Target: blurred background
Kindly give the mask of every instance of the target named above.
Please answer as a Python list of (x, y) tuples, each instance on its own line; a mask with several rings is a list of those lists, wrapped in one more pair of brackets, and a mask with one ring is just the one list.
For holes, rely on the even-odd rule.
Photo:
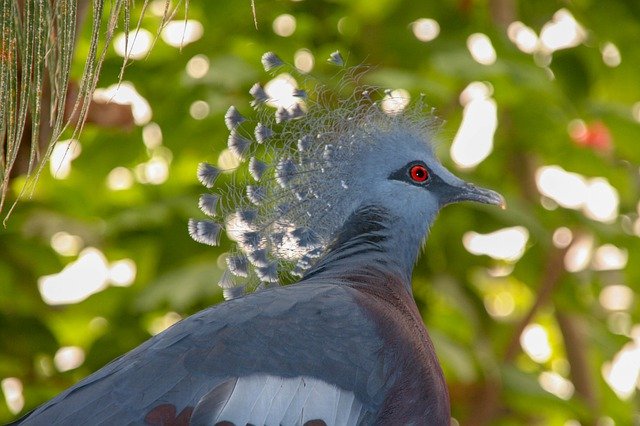
[[(348, 65), (373, 65), (364, 82), (395, 90), (394, 96), (424, 99), (444, 121), (437, 149), (442, 162), (466, 179), (502, 192), (509, 203), (506, 211), (474, 205), (454, 205), (441, 212), (414, 275), (414, 293), (441, 361), (451, 393), (453, 422), (465, 425), (640, 425), (640, 310), (638, 306), (640, 271), (640, 3), (635, 0), (594, 1), (458, 0), (424, 1), (396, 0), (205, 1), (167, 2), (175, 14), (162, 24), (167, 0), (150, 0), (135, 32), (144, 5), (132, 5), (128, 44), (121, 24), (107, 47), (105, 61), (81, 137), (72, 139), (73, 129), (66, 130), (55, 146), (32, 194), (24, 194), (0, 231), (0, 422), (9, 421), (46, 400), (182, 318), (223, 299), (217, 284), (228, 239), (215, 249), (192, 242), (185, 227), (189, 217), (201, 217), (196, 202), (203, 189), (194, 175), (199, 161), (227, 164), (236, 160), (226, 149), (227, 130), (222, 117), (231, 103), (249, 113), (249, 89), (257, 80), (265, 84), (272, 78), (263, 72), (259, 56), (272, 50), (303, 73), (330, 79), (337, 70), (325, 62), (331, 52), (340, 50)], [(79, 0), (78, 37), (71, 72), (70, 91), (78, 86), (90, 47), (92, 7), (88, 1)], [(11, 176), (7, 203), (10, 207), (24, 186), (26, 168), (17, 166)], [(131, 60), (118, 84), (122, 63), (128, 48)], [(275, 87), (290, 91), (286, 78)]]

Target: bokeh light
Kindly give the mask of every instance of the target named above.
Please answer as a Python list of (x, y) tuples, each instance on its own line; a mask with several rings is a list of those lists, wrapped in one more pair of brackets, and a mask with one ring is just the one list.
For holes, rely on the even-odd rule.
[(83, 349), (77, 346), (66, 346), (58, 349), (54, 356), (54, 364), (56, 368), (59, 372), (63, 372), (71, 370), (77, 368), (82, 365), (85, 359), (85, 354)]
[(620, 399), (626, 400), (632, 397), (636, 390), (640, 376), (640, 325), (636, 325), (632, 331), (633, 337), (633, 341), (625, 344), (621, 350), (614, 356), (612, 361), (604, 363), (602, 367), (602, 375), (607, 383)]
[(315, 59), (313, 55), (310, 50), (306, 49), (300, 49), (295, 52), (294, 57), (294, 65), (300, 72), (304, 73), (308, 73), (312, 71), (315, 63)]
[(547, 51), (552, 52), (577, 46), (583, 42), (586, 38), (586, 32), (582, 26), (578, 23), (570, 12), (566, 9), (559, 9), (553, 16), (552, 20), (546, 23), (542, 28), (540, 34), (540, 40), (542, 45)]
[(634, 294), (632, 289), (625, 285), (607, 285), (601, 291), (599, 297), (599, 301), (602, 307), (610, 311), (623, 311), (627, 310), (632, 306), (634, 299)]
[(185, 46), (198, 40), (201, 38), (204, 32), (204, 26), (197, 20), (190, 19), (188, 20), (176, 20), (167, 22), (161, 32), (161, 37), (164, 42), (173, 47), (179, 48)]
[(62, 271), (56, 274), (43, 276), (38, 279), (38, 288), (44, 302), (50, 305), (59, 305), (79, 303), (92, 295), (105, 290), (110, 283), (118, 286), (129, 285), (135, 277), (135, 266), (130, 259), (115, 262), (110, 265), (103, 253), (94, 247), (87, 247), (80, 252), (77, 259), (64, 267)]
[(189, 109), (189, 113), (191, 117), (197, 120), (201, 120), (207, 117), (210, 113), (210, 109), (209, 104), (205, 101), (201, 100), (197, 100), (190, 105)]
[(82, 248), (84, 244), (83, 239), (79, 236), (68, 233), (63, 231), (59, 231), (52, 235), (50, 242), (51, 247), (59, 254), (63, 256), (76, 256)]
[(608, 42), (602, 45), (601, 50), (602, 58), (604, 63), (608, 66), (613, 68), (619, 66), (621, 62), (621, 55), (619, 49), (614, 43)]
[(566, 252), (564, 260), (565, 269), (570, 272), (579, 272), (587, 269), (591, 261), (594, 248), (594, 240), (592, 235), (579, 235)]
[(381, 102), (381, 107), (383, 111), (387, 114), (392, 115), (396, 115), (402, 113), (409, 103), (411, 98), (410, 94), (407, 90), (403, 89), (394, 89), (386, 92), (384, 97)]
[(193, 56), (187, 63), (186, 68), (187, 76), (188, 74), (191, 78), (198, 79), (203, 78), (208, 73), (210, 64), (207, 56), (200, 54)]
[(436, 20), (428, 18), (420, 18), (412, 23), (411, 27), (414, 35), (417, 39), (423, 42), (428, 42), (433, 40), (439, 36), (440, 32), (440, 26)]
[(573, 395), (575, 389), (573, 383), (555, 372), (549, 371), (545, 371), (540, 374), (538, 380), (541, 387), (546, 391), (564, 400), (569, 400)]
[(147, 100), (140, 95), (133, 84), (127, 81), (123, 81), (117, 84), (114, 84), (106, 88), (97, 88), (94, 92), (93, 99), (104, 103), (113, 102), (124, 105), (131, 105), (133, 115), (135, 124), (140, 126), (148, 123), (152, 117), (152, 110)]
[(507, 33), (509, 38), (522, 52), (530, 54), (534, 53), (538, 47), (539, 43), (539, 38), (533, 29), (519, 21), (515, 21), (508, 26)]
[(476, 33), (469, 36), (467, 40), (467, 47), (471, 55), (475, 61), (483, 65), (490, 65), (496, 62), (497, 56), (496, 52), (489, 37), (487, 35), (480, 33)]
[(126, 33), (120, 33), (115, 36), (113, 40), (114, 49), (117, 55), (131, 59), (135, 59), (137, 60), (145, 58), (151, 49), (155, 37), (147, 30), (143, 28)]
[(106, 182), (107, 186), (110, 190), (117, 191), (129, 189), (133, 185), (134, 181), (133, 173), (128, 169), (124, 167), (119, 166), (111, 170), (107, 176)]
[(523, 349), (530, 358), (536, 362), (541, 363), (545, 363), (551, 358), (552, 352), (547, 332), (540, 324), (532, 323), (526, 326), (520, 337), (520, 342)]
[(497, 106), (495, 100), (491, 98), (492, 87), (485, 83), (479, 82), (471, 82), (460, 95), (460, 102), (464, 108), (462, 121), (450, 148), (451, 158), (459, 168), (471, 168), (476, 166), (489, 156), (493, 149), (493, 138), (498, 125)]
[(23, 409), (25, 401), (23, 394), (23, 386), (21, 380), (15, 377), (10, 377), (0, 380), (0, 387), (4, 395), (6, 404), (9, 410), (13, 414), (17, 414)]
[(273, 22), (272, 26), (274, 33), (282, 37), (287, 37), (291, 36), (295, 32), (297, 23), (295, 17), (289, 14), (283, 14), (276, 17)]
[(72, 161), (78, 157), (82, 150), (80, 143), (74, 139), (58, 141), (54, 146), (51, 155), (49, 163), (51, 175), (56, 179), (62, 180), (67, 179), (70, 173)]
[(619, 199), (617, 190), (610, 185), (605, 178), (594, 178), (588, 179), (578, 173), (568, 172), (559, 166), (545, 166), (538, 169), (536, 173), (536, 184), (541, 194), (551, 199), (561, 206), (570, 209), (581, 210), (587, 217), (602, 222), (609, 223), (614, 222), (618, 215)]
[(289, 73), (283, 73), (268, 81), (264, 87), (264, 90), (269, 98), (267, 104), (276, 108), (283, 108), (289, 110), (302, 103), (301, 97), (296, 96), (296, 89), (299, 87), (296, 81)]
[(463, 246), (471, 253), (477, 255), (487, 255), (495, 259), (513, 262), (517, 261), (524, 254), (529, 235), (527, 229), (517, 225), (516, 227), (506, 228), (487, 234), (481, 234), (474, 232), (468, 232), (463, 235)]

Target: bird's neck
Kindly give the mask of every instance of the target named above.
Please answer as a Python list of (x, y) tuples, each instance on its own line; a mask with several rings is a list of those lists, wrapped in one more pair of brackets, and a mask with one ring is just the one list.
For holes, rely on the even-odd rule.
[(338, 279), (347, 276), (352, 276), (354, 272), (364, 276), (369, 275), (373, 276), (382, 275), (396, 277), (410, 294), (411, 290), (411, 277), (414, 266), (426, 228), (419, 230), (410, 229), (397, 223), (398, 219), (382, 208), (368, 206), (359, 209), (351, 215), (324, 256), (306, 273), (305, 278), (318, 277)]

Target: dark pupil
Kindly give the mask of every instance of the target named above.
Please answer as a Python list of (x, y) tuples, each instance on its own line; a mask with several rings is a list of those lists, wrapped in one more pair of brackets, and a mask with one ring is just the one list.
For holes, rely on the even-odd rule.
[(415, 167), (413, 170), (414, 179), (421, 180), (425, 177), (425, 171), (423, 168), (419, 167)]

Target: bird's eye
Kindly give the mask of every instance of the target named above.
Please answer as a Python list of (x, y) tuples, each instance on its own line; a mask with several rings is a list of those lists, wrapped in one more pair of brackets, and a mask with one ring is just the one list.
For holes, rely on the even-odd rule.
[(410, 177), (414, 182), (418, 183), (422, 183), (426, 181), (429, 177), (429, 173), (425, 166), (420, 164), (416, 164), (410, 168), (409, 173)]

